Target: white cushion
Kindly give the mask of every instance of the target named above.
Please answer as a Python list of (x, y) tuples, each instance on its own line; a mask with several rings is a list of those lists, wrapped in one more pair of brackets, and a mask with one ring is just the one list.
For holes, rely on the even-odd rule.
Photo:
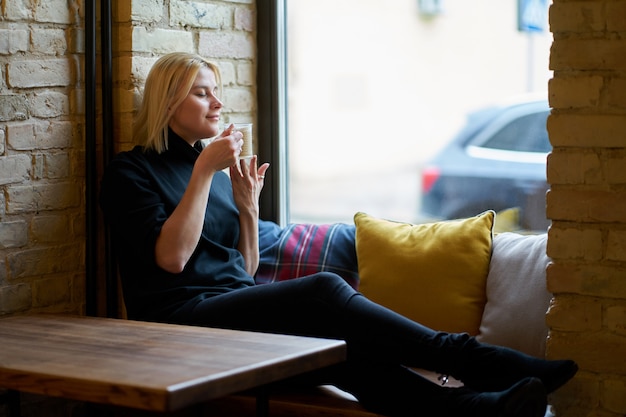
[(544, 357), (548, 330), (545, 320), (545, 316), (552, 296), (547, 290), (546, 279), (546, 268), (550, 260), (546, 254), (547, 235), (522, 235), (508, 232), (495, 235), (493, 242), (493, 249), (487, 281), (487, 302), (485, 306), (477, 339), (483, 342), (513, 348), (537, 357)]

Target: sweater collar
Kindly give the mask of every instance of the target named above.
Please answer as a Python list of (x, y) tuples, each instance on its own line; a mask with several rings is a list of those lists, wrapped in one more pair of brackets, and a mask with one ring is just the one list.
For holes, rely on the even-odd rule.
[(203, 150), (203, 145), (201, 141), (198, 141), (192, 146), (170, 128), (168, 128), (168, 152), (171, 152), (175, 154), (191, 158), (195, 161), (199, 154)]

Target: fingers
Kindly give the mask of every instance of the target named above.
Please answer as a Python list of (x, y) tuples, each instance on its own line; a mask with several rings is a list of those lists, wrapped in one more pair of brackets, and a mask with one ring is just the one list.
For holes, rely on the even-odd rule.
[[(260, 181), (264, 180), (266, 173), (271, 164), (267, 163), (262, 164), (258, 169), (257, 167), (258, 159), (257, 155), (253, 155), (250, 159), (240, 159), (238, 164), (234, 167), (243, 178), (249, 178), (253, 180)], [(257, 175), (253, 175), (254, 172)]]
[(250, 165), (247, 165), (246, 163), (246, 159), (243, 159), (243, 158), (239, 160), (239, 163), (241, 171), (244, 176), (249, 176), (251, 171), (251, 166), (253, 163), (252, 157), (250, 160)]
[(269, 163), (264, 163), (257, 171), (257, 177), (259, 180), (263, 180), (265, 179), (265, 175), (270, 165)]
[(223, 131), (220, 136), (220, 138), (231, 143), (229, 145), (234, 153), (234, 157), (238, 158), (242, 151), (244, 142), (243, 139), (243, 135), (241, 132), (234, 130), (234, 124), (230, 124), (229, 126), (225, 127)]
[(243, 133), (237, 130), (235, 130), (234, 124), (230, 124), (229, 126), (225, 128), (223, 132), (223, 136), (232, 136), (237, 139), (242, 139), (243, 137)]

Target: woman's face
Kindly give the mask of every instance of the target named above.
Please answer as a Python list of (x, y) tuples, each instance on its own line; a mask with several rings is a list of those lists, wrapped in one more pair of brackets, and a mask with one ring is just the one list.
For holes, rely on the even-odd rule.
[(223, 106), (221, 102), (216, 96), (217, 90), (217, 84), (214, 72), (208, 68), (202, 67), (199, 71), (193, 84), (191, 89), (186, 97), (171, 116), (169, 123), (170, 128), (189, 143), (193, 145), (198, 140), (216, 136), (219, 132), (219, 125), (220, 113)]

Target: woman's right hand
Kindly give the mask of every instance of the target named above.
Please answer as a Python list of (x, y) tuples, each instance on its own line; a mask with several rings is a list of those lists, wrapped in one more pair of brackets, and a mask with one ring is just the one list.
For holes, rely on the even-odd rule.
[(237, 163), (243, 144), (243, 135), (241, 132), (234, 130), (234, 126), (231, 124), (219, 135), (208, 144), (202, 152), (199, 159), (205, 168), (215, 171), (219, 171), (227, 168)]

